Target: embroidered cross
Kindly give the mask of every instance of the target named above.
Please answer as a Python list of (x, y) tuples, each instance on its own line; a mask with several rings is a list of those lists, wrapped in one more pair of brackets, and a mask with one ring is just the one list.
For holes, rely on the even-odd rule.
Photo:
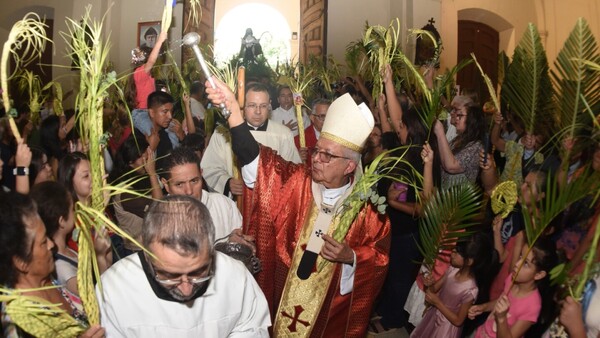
[(325, 207), (323, 207), (322, 210), (324, 213), (329, 214), (332, 212), (331, 208)]
[(435, 21), (433, 17), (429, 20), (428, 19), (428, 23), (432, 25), (436, 22)]
[(296, 324), (298, 323), (302, 324), (307, 327), (310, 326), (310, 323), (299, 319), (300, 314), (304, 311), (303, 307), (300, 305), (296, 305), (294, 308), (294, 314), (293, 316), (283, 311), (280, 313), (285, 317), (292, 319), (292, 321), (288, 328), (290, 332), (297, 332)]
[(323, 232), (320, 228), (318, 231), (315, 231), (315, 235), (320, 238), (324, 233)]

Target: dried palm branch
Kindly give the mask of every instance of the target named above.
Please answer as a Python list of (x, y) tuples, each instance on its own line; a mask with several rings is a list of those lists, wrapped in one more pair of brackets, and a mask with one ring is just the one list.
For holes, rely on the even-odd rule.
[(423, 263), (428, 270), (432, 271), (435, 261), (443, 250), (449, 250), (453, 248), (457, 241), (471, 234), (469, 228), (476, 224), (474, 218), (481, 212), (481, 193), (480, 189), (470, 182), (465, 181), (454, 185), (446, 189), (438, 189), (431, 198), (424, 203), (422, 216), (419, 222), (420, 242), (419, 249), (424, 258)]
[(48, 96), (43, 93), (46, 87), (42, 88), (41, 80), (39, 76), (28, 70), (24, 69), (17, 77), (18, 81), (18, 87), (21, 92), (27, 92), (29, 99), (29, 118), (33, 124), (37, 126), (40, 121), (40, 110), (42, 105), (46, 100)]
[(381, 75), (381, 70), (393, 61), (399, 48), (398, 44), (400, 33), (400, 23), (398, 17), (390, 23), (387, 28), (379, 25), (373, 26), (368, 26), (363, 37), (363, 42), (369, 58), (371, 68), (371, 72), (374, 83), (372, 94), (373, 97), (379, 97), (379, 94), (383, 93), (383, 79)]
[(182, 92), (185, 93), (189, 93), (189, 89), (187, 84), (183, 77), (180, 69), (177, 64), (177, 63), (174, 58), (170, 49), (167, 49), (166, 53), (170, 68), (178, 81)]
[(186, 27), (184, 28), (184, 32), (187, 31), (188, 25), (191, 23), (193, 27), (198, 27), (200, 23), (202, 16), (202, 10), (201, 1), (199, 0), (189, 0), (189, 8), (188, 21)]
[[(15, 70), (20, 68), (29, 63), (35, 59), (40, 57), (46, 46), (46, 42), (52, 42), (45, 36), (45, 29), (47, 26), (36, 13), (27, 13), (23, 19), (16, 22), (12, 27), (9, 33), (8, 38), (4, 45), (0, 62), (0, 85), (2, 89), (2, 97), (4, 108), (7, 113), (11, 110), (9, 96), (8, 80), (10, 76), (8, 74), (8, 63), (9, 55), (12, 55), (16, 65)], [(12, 116), (8, 113), (11, 129), (17, 141), (21, 140), (20, 134)]]
[(306, 90), (311, 84), (315, 80), (313, 76), (313, 70), (310, 70), (297, 63), (297, 71), (293, 77), (288, 78), (288, 84), (293, 94), (298, 128), (299, 143), (301, 148), (306, 147), (304, 131), (304, 124), (302, 112), (302, 107), (305, 103), (304, 98), (307, 94)]
[(498, 73), (497, 77), (498, 85), (497, 84), (498, 90), (502, 88), (505, 78), (507, 72), (510, 64), (510, 60), (509, 58), (504, 51), (499, 52), (498, 61)]
[[(563, 132), (563, 136), (572, 139), (580, 135), (583, 130), (590, 124), (590, 116), (585, 112), (586, 108), (582, 98), (592, 107), (600, 103), (600, 78), (597, 73), (589, 69), (585, 62), (600, 62), (597, 43), (585, 19), (580, 18), (560, 51), (554, 64), (556, 69), (551, 72), (553, 83), (556, 90), (556, 99), (559, 116), (559, 126)], [(571, 154), (567, 153), (564, 158), (569, 158)]]
[(515, 49), (512, 62), (506, 75), (502, 90), (502, 96), (511, 107), (511, 111), (523, 121), (527, 133), (533, 134), (534, 130), (552, 132), (551, 128), (554, 124), (552, 94), (553, 90), (549, 74), (549, 68), (546, 55), (537, 28), (530, 22), (523, 37)]
[[(96, 235), (104, 233), (106, 227), (121, 236), (139, 245), (134, 239), (119, 228), (106, 217), (103, 212), (111, 191), (124, 192), (123, 187), (110, 187), (106, 185), (102, 150), (105, 146), (106, 138), (103, 132), (103, 107), (110, 90), (118, 81), (115, 73), (104, 73), (105, 66), (109, 52), (109, 43), (104, 41), (101, 36), (103, 21), (98, 22), (91, 19), (90, 12), (92, 7), (88, 6), (82, 20), (67, 19), (67, 32), (60, 32), (71, 51), (70, 57), (78, 60), (78, 65), (81, 76), (79, 92), (76, 99), (77, 113), (76, 117), (83, 142), (89, 145), (90, 174), (92, 182), (91, 196), (89, 203), (76, 202), (76, 211), (77, 225), (80, 231), (79, 248), (78, 286), (85, 310), (91, 324), (99, 324), (99, 312), (92, 279), (92, 274), (96, 275), (96, 281), (100, 281), (98, 266), (93, 247), (92, 236), (94, 231)], [(93, 42), (88, 45), (87, 41)]]
[(32, 336), (47, 338), (66, 338), (77, 337), (87, 329), (62, 309), (60, 308), (61, 304), (53, 304), (39, 297), (24, 295), (27, 292), (43, 290), (56, 287), (52, 286), (36, 289), (10, 289), (0, 288), (0, 302), (6, 303), (6, 313), (16, 325)]
[(309, 69), (316, 75), (316, 80), (321, 86), (327, 96), (332, 97), (334, 92), (333, 88), (333, 84), (341, 79), (341, 74), (339, 66), (332, 56), (328, 56), (326, 61), (320, 56), (310, 55), (307, 67)]
[(161, 30), (163, 31), (167, 31), (171, 28), (170, 27), (172, 20), (173, 12), (173, 8), (175, 5), (175, 1), (171, 0), (165, 0), (165, 5), (162, 16), (161, 25)]

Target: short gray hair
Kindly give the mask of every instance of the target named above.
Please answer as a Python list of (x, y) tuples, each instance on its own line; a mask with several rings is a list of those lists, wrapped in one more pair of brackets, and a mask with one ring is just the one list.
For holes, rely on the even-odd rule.
[(315, 110), (317, 105), (325, 105), (330, 106), (332, 103), (332, 101), (324, 98), (318, 98), (312, 101), (311, 110), (312, 108), (311, 112), (312, 114)]
[(142, 234), (142, 239), (143, 245), (147, 248), (154, 242), (165, 246), (183, 255), (192, 255), (199, 254), (207, 244), (211, 252), (214, 244), (214, 225), (208, 210), (202, 203), (193, 197), (180, 195), (170, 195), (159, 201), (154, 202), (145, 216)]

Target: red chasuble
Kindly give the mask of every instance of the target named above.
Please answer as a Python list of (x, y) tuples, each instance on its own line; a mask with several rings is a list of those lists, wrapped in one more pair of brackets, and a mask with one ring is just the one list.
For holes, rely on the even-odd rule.
[(381, 214), (370, 204), (361, 211), (350, 228), (345, 240), (356, 254), (357, 265), (355, 274), (353, 292), (340, 296), (341, 264), (336, 263), (331, 282), (315, 323), (307, 323), (302, 321), (301, 307), (294, 313), (276, 313), (278, 308), (300, 233), (314, 204), (311, 186), (312, 182), (310, 172), (305, 165), (285, 161), (269, 148), (261, 146), (260, 151), (257, 179), (255, 184), (249, 221), (245, 232), (256, 237), (257, 244), (257, 256), (262, 260), (262, 271), (255, 276), (267, 299), (272, 317), (283, 316), (295, 319), (292, 324), (297, 325), (313, 325), (310, 337), (364, 337), (375, 297), (377, 296), (383, 283), (388, 263), (390, 224), (386, 216)]

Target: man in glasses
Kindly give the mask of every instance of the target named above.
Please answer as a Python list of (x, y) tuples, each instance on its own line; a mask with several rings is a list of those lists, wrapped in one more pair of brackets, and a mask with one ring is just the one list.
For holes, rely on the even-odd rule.
[[(251, 215), (245, 221), (248, 225), (247, 233), (257, 238), (257, 255), (263, 263), (263, 270), (255, 275), (266, 297), (274, 319), (273, 332), (275, 336), (365, 337), (372, 304), (382, 285), (388, 262), (389, 236), (390, 226), (386, 216), (379, 214), (373, 204), (366, 204), (350, 226), (343, 241), (337, 241), (329, 235), (338, 225), (344, 202), (349, 196), (360, 173), (360, 152), (374, 125), (374, 118), (365, 104), (357, 105), (348, 93), (334, 101), (329, 108), (318, 140), (312, 156), (312, 166), (310, 172), (305, 166), (287, 162), (271, 149), (255, 142), (244, 126), (240, 108), (232, 92), (221, 82), (216, 79), (217, 89), (206, 89), (214, 104), (224, 103), (232, 114), (228, 118), (234, 151), (238, 157), (245, 184), (253, 190), (254, 204)], [(322, 259), (334, 264), (320, 265)]]
[(241, 263), (213, 249), (214, 239), (214, 227), (207, 208), (196, 199), (188, 196), (173, 195), (152, 204), (144, 220), (142, 242), (148, 253), (141, 251), (120, 260), (102, 275), (102, 289), (97, 289), (100, 307), (101, 323), (109, 337), (227, 337), (235, 334), (251, 337), (268, 337), (267, 329), (270, 325), (269, 314), (265, 297), (252, 276)]
[(302, 149), (299, 142), (299, 136), (295, 136), (294, 139), (295, 144), (299, 151), (303, 162), (310, 168), (312, 165), (312, 152), (315, 147), (323, 126), (328, 109), (331, 104), (330, 100), (320, 98), (313, 101), (310, 117), (312, 124), (305, 129), (305, 143), (306, 147)]
[[(253, 84), (248, 86), (245, 98), (245, 106), (243, 110), (243, 116), (245, 120), (244, 127), (249, 130), (255, 140), (262, 144), (270, 147), (276, 151), (285, 159), (298, 163), (302, 162), (293, 141), (293, 136), (290, 130), (281, 124), (268, 119), (271, 108), (269, 92), (267, 87), (261, 84)], [(231, 197), (243, 195), (243, 182), (240, 177), (234, 177), (235, 162), (231, 148), (230, 135), (228, 129), (224, 127), (217, 127), (212, 135), (201, 162), (204, 176), (209, 186), (216, 191)]]

